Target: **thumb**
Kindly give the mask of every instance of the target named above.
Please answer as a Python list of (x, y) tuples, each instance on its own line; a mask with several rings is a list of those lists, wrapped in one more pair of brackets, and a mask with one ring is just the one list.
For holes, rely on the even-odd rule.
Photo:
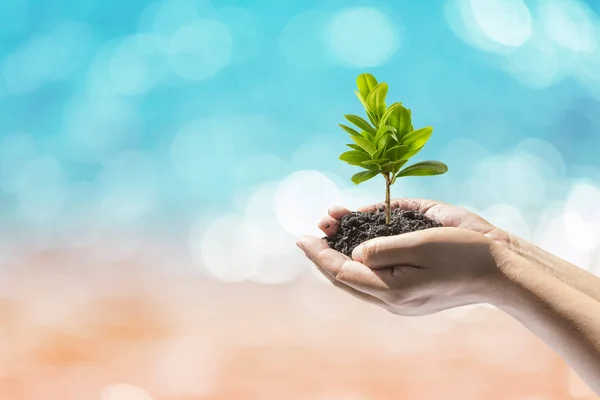
[(390, 267), (403, 265), (408, 266), (419, 266), (421, 263), (421, 257), (418, 250), (420, 244), (425, 241), (423, 231), (417, 231), (399, 235), (375, 238), (367, 241), (361, 244), (354, 249), (352, 253), (352, 258), (356, 261), (366, 265), (373, 269), (389, 268)]

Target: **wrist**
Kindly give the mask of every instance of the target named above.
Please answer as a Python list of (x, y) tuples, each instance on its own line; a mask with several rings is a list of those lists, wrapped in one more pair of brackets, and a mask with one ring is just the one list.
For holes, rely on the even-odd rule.
[(483, 301), (496, 307), (501, 309), (509, 307), (517, 302), (519, 298), (523, 296), (523, 292), (526, 291), (525, 284), (530, 275), (536, 272), (530, 263), (519, 255), (502, 246), (498, 246), (493, 253), (496, 264), (496, 268), (486, 281), (486, 288)]

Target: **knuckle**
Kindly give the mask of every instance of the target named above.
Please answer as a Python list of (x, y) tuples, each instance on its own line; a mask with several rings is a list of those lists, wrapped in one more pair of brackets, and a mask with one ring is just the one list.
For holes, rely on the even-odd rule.
[(338, 270), (339, 271), (336, 271), (334, 279), (338, 282), (343, 282), (345, 281), (347, 276), (347, 272), (346, 263), (343, 263)]
[(363, 263), (367, 265), (371, 264), (379, 251), (380, 245), (378, 241), (372, 241), (364, 244), (361, 255), (363, 260)]

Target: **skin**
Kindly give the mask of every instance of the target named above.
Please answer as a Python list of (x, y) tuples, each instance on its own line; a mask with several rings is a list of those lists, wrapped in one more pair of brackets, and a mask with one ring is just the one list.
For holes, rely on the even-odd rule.
[[(480, 217), (465, 210), (430, 200), (403, 199), (393, 201), (392, 207), (422, 212), (445, 226), (396, 236), (373, 239), (356, 248), (350, 258), (330, 248), (324, 240), (313, 237), (302, 237), (297, 244), (324, 275), (336, 286), (354, 296), (399, 315), (414, 316), (425, 315), (460, 306), (479, 303), (491, 304), (512, 316), (561, 355), (596, 392), (600, 394), (600, 288), (600, 280), (595, 276), (529, 243), (494, 226)], [(327, 236), (334, 234), (338, 226), (338, 220), (350, 211), (341, 207), (334, 207), (318, 225)], [(361, 208), (360, 211), (371, 211), (379, 208), (380, 204)]]

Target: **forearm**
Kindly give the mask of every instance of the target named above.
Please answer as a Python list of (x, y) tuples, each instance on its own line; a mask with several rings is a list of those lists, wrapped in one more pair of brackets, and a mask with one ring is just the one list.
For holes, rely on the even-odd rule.
[(511, 234), (509, 245), (510, 250), (521, 256), (535, 265), (541, 268), (546, 272), (568, 285), (578, 290), (596, 300), (600, 302), (600, 277), (593, 274), (536, 246), (533, 244)]
[(491, 303), (512, 316), (545, 342), (567, 361), (571, 366), (588, 384), (595, 391), (600, 394), (600, 302), (579, 290), (542, 271), (530, 262), (521, 257), (515, 256), (511, 262), (501, 268), (501, 276), (497, 282), (497, 287)]

